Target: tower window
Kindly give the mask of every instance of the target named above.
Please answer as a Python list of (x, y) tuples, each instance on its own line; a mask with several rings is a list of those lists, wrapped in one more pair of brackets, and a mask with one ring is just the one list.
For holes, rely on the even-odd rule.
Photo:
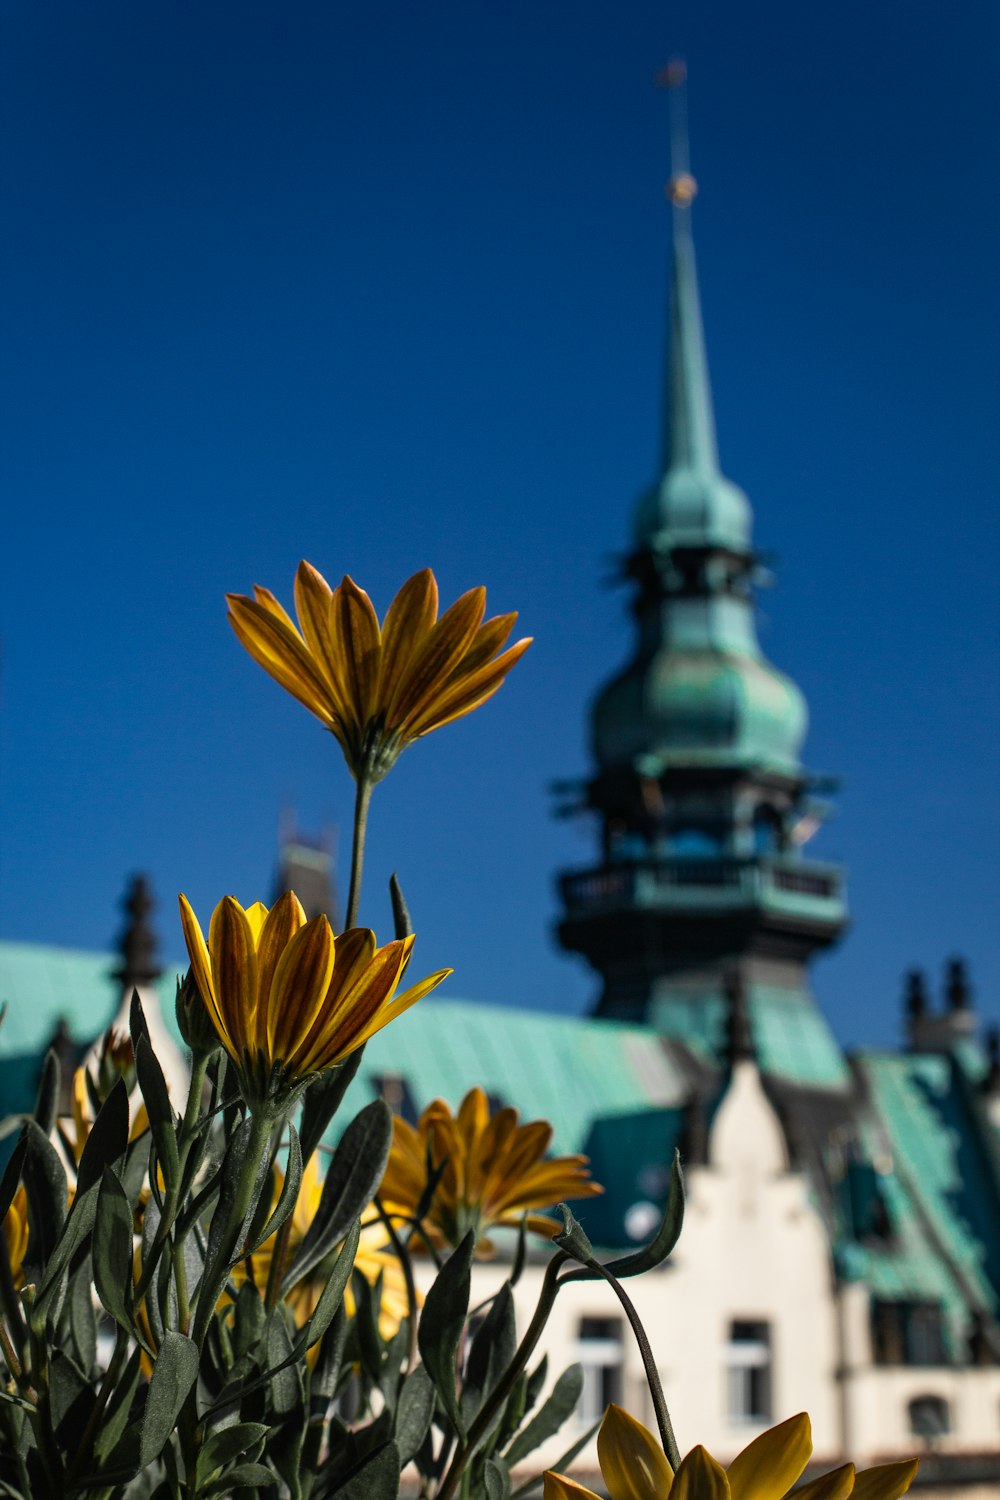
[(897, 1301), (875, 1301), (872, 1310), (872, 1321), (875, 1362), (885, 1365), (935, 1366), (947, 1363), (941, 1307), (935, 1302)]
[(621, 1403), (623, 1398), (623, 1326), (620, 1318), (586, 1317), (580, 1319), (578, 1333), (577, 1356), (583, 1368), (583, 1387), (578, 1412), (580, 1425), (588, 1427), (599, 1420), (610, 1403)]
[(767, 1322), (739, 1321), (731, 1322), (726, 1356), (727, 1370), (727, 1406), (729, 1420), (735, 1424), (768, 1422), (772, 1414), (771, 1380), (772, 1366), (770, 1328)]

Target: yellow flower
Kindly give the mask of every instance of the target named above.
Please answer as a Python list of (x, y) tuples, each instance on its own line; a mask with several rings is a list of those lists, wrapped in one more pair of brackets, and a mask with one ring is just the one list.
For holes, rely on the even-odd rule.
[(409, 742), (472, 711), (494, 693), (531, 642), (525, 638), (502, 652), (517, 616), (513, 613), (485, 621), (485, 588), (470, 589), (438, 619), (438, 589), (432, 570), (424, 569), (404, 583), (380, 625), (369, 596), (348, 577), (333, 591), (319, 572), (303, 560), (295, 579), (295, 601), (300, 630), (270, 591), (255, 585), (255, 598), (227, 594), (230, 622), (239, 640), (258, 663), (335, 734), (355, 779), (381, 780)]
[(270, 910), (259, 902), (244, 910), (233, 897), (224, 897), (212, 915), (208, 945), (187, 898), (180, 896), (181, 919), (194, 978), (222, 1044), (237, 1067), (246, 1101), (253, 1105), (342, 1061), (441, 982), (451, 970), (439, 971), (398, 995), (396, 989), (408, 962), (414, 937), (377, 947), (373, 931), (352, 928), (335, 939), (325, 915), (308, 921), (296, 895), (286, 892)]
[[(517, 1225), (524, 1211), (548, 1206), (560, 1200), (594, 1195), (604, 1190), (589, 1178), (585, 1156), (544, 1158), (552, 1136), (552, 1126), (544, 1120), (518, 1125), (518, 1112), (507, 1106), (491, 1116), (485, 1092), (477, 1086), (467, 1093), (455, 1117), (444, 1100), (435, 1100), (423, 1111), (416, 1128), (396, 1116), (392, 1148), (379, 1195), (387, 1212), (405, 1218), (414, 1216), (427, 1182), (428, 1158), (436, 1169), (444, 1162), (444, 1170), (423, 1221), (435, 1243), (457, 1244), (472, 1227), (484, 1234), (491, 1226)], [(550, 1237), (561, 1226), (543, 1215), (528, 1214), (528, 1227)], [(489, 1241), (480, 1241), (480, 1249), (489, 1253)]]
[(28, 1243), (28, 1211), (26, 1191), (22, 1183), (16, 1191), (3, 1221), (3, 1232), (6, 1243), (7, 1254), (15, 1288), (19, 1289), (23, 1282), (22, 1266)]
[[(379, 1307), (379, 1325), (383, 1338), (389, 1340), (409, 1311), (404, 1277), (397, 1257), (386, 1245), (385, 1230), (375, 1221), (363, 1227), (354, 1266), (372, 1286), (381, 1278), (381, 1299)], [(318, 1156), (314, 1155), (305, 1166), (301, 1186), (292, 1215), (284, 1266), (290, 1265), (296, 1251), (309, 1229), (318, 1210), (323, 1184), (319, 1169)], [(279, 1237), (276, 1232), (253, 1255), (233, 1268), (232, 1279), (238, 1286), (250, 1278), (263, 1296), (267, 1288), (272, 1261)], [(302, 1326), (313, 1313), (326, 1282), (313, 1270), (308, 1278), (295, 1284), (284, 1298), (298, 1326)], [(350, 1317), (356, 1310), (350, 1281), (345, 1292), (345, 1308)], [(279, 1172), (276, 1180), (274, 1202), (280, 1193), (284, 1176)], [(339, 1245), (330, 1258), (339, 1253)]]
[[(656, 1438), (642, 1425), (615, 1404), (607, 1409), (598, 1438), (598, 1453), (603, 1479), (612, 1500), (727, 1500), (780, 1500), (791, 1493), (813, 1453), (809, 1416), (801, 1413), (758, 1436), (724, 1470), (701, 1445), (691, 1450), (674, 1474)], [(896, 1500), (908, 1491), (918, 1468), (917, 1460), (877, 1466), (857, 1473), (851, 1463), (794, 1491), (794, 1500)], [(592, 1491), (570, 1479), (550, 1471), (545, 1474), (543, 1500), (599, 1500)]]

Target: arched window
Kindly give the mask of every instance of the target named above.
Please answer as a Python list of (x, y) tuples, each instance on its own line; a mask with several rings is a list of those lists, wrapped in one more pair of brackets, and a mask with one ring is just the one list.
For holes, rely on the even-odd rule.
[(951, 1432), (950, 1408), (947, 1401), (940, 1396), (925, 1394), (912, 1399), (908, 1404), (909, 1430), (929, 1443)]

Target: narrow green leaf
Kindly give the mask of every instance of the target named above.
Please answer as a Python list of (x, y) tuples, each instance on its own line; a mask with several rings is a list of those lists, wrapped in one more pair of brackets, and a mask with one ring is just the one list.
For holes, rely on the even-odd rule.
[(508, 1465), (512, 1468), (532, 1451), (553, 1436), (577, 1407), (583, 1387), (583, 1369), (578, 1362), (567, 1368), (559, 1378), (549, 1396), (536, 1415), (515, 1438), (504, 1455)]
[(73, 1452), (78, 1446), (96, 1401), (96, 1393), (91, 1384), (68, 1356), (59, 1349), (52, 1349), (48, 1372), (49, 1419), (62, 1452)]
[(120, 1327), (128, 1332), (132, 1331), (133, 1288), (132, 1273), (133, 1245), (133, 1216), (124, 1189), (110, 1167), (105, 1166), (99, 1190), (92, 1242), (93, 1281), (102, 1305)]
[(179, 1170), (175, 1115), (169, 1096), (163, 1072), (147, 1036), (140, 1035), (135, 1047), (136, 1078), (145, 1104), (157, 1155), (167, 1184), (175, 1183)]
[(302, 1396), (302, 1369), (297, 1354), (298, 1339), (294, 1349), (285, 1322), (285, 1309), (281, 1305), (272, 1311), (267, 1328), (266, 1340), (268, 1372), (268, 1391), (270, 1407), (277, 1418), (284, 1418), (294, 1411)]
[(400, 1391), (395, 1414), (394, 1438), (399, 1450), (401, 1462), (404, 1466), (416, 1455), (430, 1430), (436, 1403), (436, 1395), (433, 1383), (422, 1364), (407, 1376)]
[(287, 1273), (283, 1285), (286, 1290), (305, 1277), (344, 1237), (351, 1222), (358, 1217), (374, 1196), (383, 1175), (392, 1139), (392, 1113), (385, 1101), (378, 1098), (365, 1107), (349, 1125), (328, 1167), (316, 1215)]
[(7, 1163), (0, 1178), (0, 1223), (5, 1218), (19, 1186), (27, 1149), (26, 1132), (22, 1130), (21, 1134)]
[(308, 1086), (302, 1106), (299, 1130), (303, 1161), (308, 1162), (325, 1135), (359, 1069), (364, 1051), (363, 1047), (356, 1050), (340, 1065), (323, 1073)]
[[(619, 1280), (644, 1273), (660, 1265), (674, 1249), (682, 1230), (685, 1207), (685, 1192), (679, 1152), (675, 1151), (671, 1172), (671, 1179), (667, 1202), (659, 1229), (653, 1239), (647, 1246), (632, 1254), (609, 1263), (607, 1269)], [(576, 1280), (576, 1273), (571, 1273), (572, 1278)]]
[(282, 1227), (294, 1210), (301, 1185), (303, 1172), (303, 1161), (299, 1138), (294, 1126), (289, 1122), (290, 1136), (286, 1169), (280, 1195), (272, 1213), (262, 1228), (253, 1239), (249, 1240), (242, 1254), (250, 1255)]
[(324, 1335), (341, 1305), (353, 1267), (360, 1238), (360, 1219), (356, 1219), (348, 1231), (337, 1259), (333, 1267), (307, 1326), (307, 1349), (312, 1348)]
[(199, 1483), (209, 1478), (219, 1469), (245, 1453), (265, 1438), (270, 1430), (267, 1424), (254, 1422), (242, 1422), (217, 1430), (209, 1435), (197, 1458), (196, 1476)]
[(32, 1118), (25, 1122), (26, 1150), (22, 1167), (22, 1178), (27, 1196), (29, 1235), (25, 1266), (25, 1281), (38, 1283), (62, 1233), (67, 1217), (68, 1186), (66, 1174), (59, 1157), (48, 1138)]
[(464, 1440), (465, 1431), (455, 1389), (457, 1352), (467, 1314), (471, 1284), (471, 1268), (475, 1246), (475, 1232), (470, 1230), (442, 1268), (427, 1294), (418, 1330), (418, 1343), (421, 1357), (455, 1429)]
[(199, 1362), (198, 1348), (192, 1340), (177, 1331), (167, 1331), (159, 1349), (149, 1385), (142, 1424), (140, 1447), (140, 1467), (144, 1467), (159, 1456), (175, 1428), (178, 1415), (197, 1378)]
[[(556, 1473), (564, 1473), (569, 1469), (577, 1457), (596, 1435), (603, 1420), (603, 1413), (560, 1457), (551, 1467)], [(522, 1500), (543, 1484), (545, 1475), (537, 1474), (520, 1486), (513, 1493), (511, 1500)]]
[(483, 1472), (483, 1477), (486, 1500), (510, 1500), (511, 1491), (509, 1470), (503, 1460), (492, 1457), (486, 1460)]
[(334, 1492), (338, 1500), (397, 1500), (401, 1467), (399, 1452), (394, 1442), (388, 1442), (365, 1459), (363, 1463), (338, 1484)]
[(98, 1430), (94, 1445), (95, 1458), (103, 1460), (111, 1455), (123, 1433), (132, 1420), (133, 1402), (138, 1389), (141, 1371), (141, 1352), (137, 1346), (128, 1359), (110, 1397)]
[(92, 1293), (92, 1280), (91, 1267), (85, 1251), (71, 1268), (68, 1298), (69, 1327), (73, 1354), (83, 1371), (92, 1372), (96, 1360), (97, 1338), (97, 1314)]
[(198, 1492), (201, 1497), (210, 1497), (216, 1495), (227, 1495), (234, 1491), (253, 1487), (270, 1489), (275, 1483), (274, 1470), (256, 1462), (247, 1462), (236, 1466), (220, 1477), (211, 1481)]
[(389, 881), (391, 903), (394, 922), (394, 933), (396, 940), (401, 941), (413, 934), (414, 930), (409, 911), (397, 875), (393, 872)]
[(54, 1127), (57, 1115), (61, 1080), (61, 1071), (58, 1056), (51, 1047), (45, 1055), (41, 1072), (34, 1113), (35, 1121), (46, 1136), (50, 1135)]
[[(460, 1405), (463, 1419), (468, 1427), (478, 1414), (486, 1399), (496, 1386), (513, 1359), (517, 1345), (513, 1298), (509, 1284), (504, 1282), (473, 1339), (466, 1366)], [(488, 1431), (492, 1433), (502, 1414), (499, 1409)]]
[(79, 1163), (77, 1175), (77, 1193), (81, 1193), (100, 1180), (104, 1169), (120, 1161), (124, 1156), (128, 1147), (129, 1119), (128, 1092), (123, 1078), (119, 1078), (104, 1101), (89, 1132)]
[(144, 1037), (150, 1043), (148, 1024), (144, 1012), (138, 990), (133, 988), (130, 1004), (129, 1015), (129, 1023), (130, 1035), (133, 1047), (133, 1053), (137, 1051), (139, 1040)]

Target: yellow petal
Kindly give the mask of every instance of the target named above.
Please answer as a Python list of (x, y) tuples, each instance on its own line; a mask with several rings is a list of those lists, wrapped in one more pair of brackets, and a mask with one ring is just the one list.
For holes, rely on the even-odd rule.
[(878, 1466), (861, 1471), (856, 1477), (853, 1495), (858, 1500), (894, 1500), (908, 1492), (919, 1467), (919, 1460), (912, 1460)]
[(299, 635), (264, 606), (243, 596), (227, 595), (230, 610), (229, 621), (236, 635), (250, 655), (282, 686), (325, 723), (334, 728), (337, 705), (332, 701), (330, 690), (310, 656), (307, 647)]
[(387, 611), (382, 628), (382, 647), (378, 699), (379, 706), (385, 711), (387, 722), (393, 722), (395, 701), (406, 681), (410, 663), (421, 649), (437, 617), (438, 591), (434, 573), (429, 569), (424, 569), (409, 579), (398, 592)]
[(247, 1052), (257, 1003), (257, 962), (256, 949), (250, 924), (243, 909), (233, 897), (227, 896), (216, 907), (210, 923), (209, 948), (218, 1009), (234, 1046), (239, 1054)]
[(794, 1492), (794, 1500), (845, 1500), (854, 1492), (855, 1472), (854, 1465), (849, 1463), (812, 1481)]
[(298, 930), (285, 947), (277, 964), (270, 995), (266, 998), (268, 1050), (273, 1060), (283, 1060), (294, 1069), (295, 1060), (317, 1016), (323, 1008), (335, 965), (335, 943), (328, 919), (321, 914)]
[(727, 1475), (733, 1500), (781, 1500), (801, 1475), (812, 1453), (811, 1427), (808, 1415), (801, 1413), (770, 1429), (753, 1440), (729, 1465)]
[(268, 908), (259, 900), (244, 910), (253, 935), (255, 946), (259, 946), (260, 935), (268, 914)]
[(700, 1444), (690, 1452), (681, 1463), (669, 1493), (670, 1500), (729, 1500), (731, 1491), (726, 1472)]
[(344, 665), (337, 654), (333, 625), (333, 592), (326, 580), (312, 565), (303, 560), (297, 570), (294, 587), (296, 609), (305, 641), (316, 664), (330, 685), (338, 701), (343, 705), (344, 687)]
[[(257, 934), (258, 976), (259, 1003), (256, 1017), (254, 1046), (262, 1052), (268, 1051), (267, 1017), (271, 1010), (270, 997), (276, 970), (282, 955), (295, 934), (306, 924), (306, 915), (297, 897), (291, 892), (286, 892), (265, 915), (265, 919)], [(252, 909), (247, 913), (250, 920)]]
[(380, 632), (378, 619), (368, 595), (347, 575), (342, 582), (334, 592), (331, 615), (332, 643), (331, 648), (343, 673), (344, 685), (343, 716), (363, 727), (374, 713), (379, 675), (380, 649)]
[(373, 1017), (358, 1036), (353, 1039), (350, 1050), (354, 1050), (414, 1005), (434, 989), (454, 972), (450, 967), (436, 972), (396, 996)]
[(559, 1475), (552, 1471), (546, 1471), (544, 1477), (543, 1500), (599, 1500), (598, 1496), (589, 1489), (564, 1476)]
[(186, 897), (180, 893), (179, 898), (181, 921), (194, 979), (221, 1042), (232, 1059), (239, 1062), (240, 1052), (229, 1030), (226, 1020), (218, 1003), (208, 948), (196, 917)]
[(532, 643), (532, 638), (524, 638), (507, 651), (468, 676), (458, 675), (442, 693), (436, 695), (408, 720), (407, 733), (414, 738), (431, 731), (468, 714), (497, 692), (512, 668)]
[(447, 691), (452, 675), (469, 648), (481, 623), (485, 607), (485, 590), (480, 587), (467, 592), (445, 612), (428, 633), (422, 646), (409, 663), (405, 678), (394, 701), (392, 716), (387, 721), (390, 728), (407, 731), (410, 722), (426, 712), (432, 712), (432, 707), (438, 696)]
[(659, 1443), (647, 1429), (619, 1406), (610, 1404), (600, 1427), (597, 1443), (601, 1472), (612, 1500), (660, 1500), (672, 1493), (673, 1471)]

